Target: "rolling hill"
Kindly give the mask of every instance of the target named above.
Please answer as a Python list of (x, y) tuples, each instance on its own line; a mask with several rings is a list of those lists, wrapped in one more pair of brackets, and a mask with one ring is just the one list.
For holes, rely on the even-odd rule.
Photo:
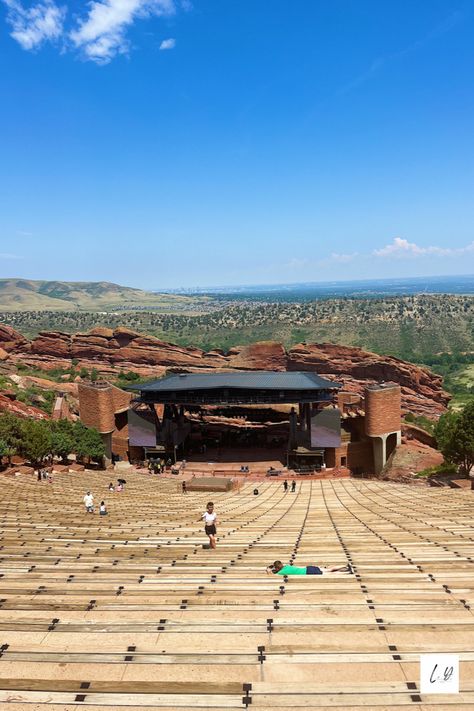
[(92, 312), (97, 311), (124, 311), (144, 308), (155, 311), (170, 312), (195, 312), (200, 310), (200, 306), (210, 302), (209, 297), (199, 297), (170, 294), (159, 294), (106, 282), (77, 282), (34, 280), (12, 278), (8, 279), (0, 279), (0, 311), (72, 311), (76, 310)]

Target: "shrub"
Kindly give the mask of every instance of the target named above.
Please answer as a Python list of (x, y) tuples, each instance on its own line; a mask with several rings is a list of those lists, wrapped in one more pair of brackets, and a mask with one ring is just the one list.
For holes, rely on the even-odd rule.
[(442, 474), (457, 474), (457, 469), (456, 465), (448, 462), (441, 463), (443, 464), (430, 467), (416, 473), (415, 477), (429, 477)]
[(469, 475), (471, 469), (474, 464), (474, 402), (470, 402), (459, 412), (451, 411), (441, 416), (435, 428), (435, 435), (438, 443), (438, 447), (447, 461), (458, 465), (465, 475)]

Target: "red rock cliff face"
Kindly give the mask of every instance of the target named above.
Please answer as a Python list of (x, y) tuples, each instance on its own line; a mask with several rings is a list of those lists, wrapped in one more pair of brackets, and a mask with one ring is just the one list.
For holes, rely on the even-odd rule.
[(42, 332), (30, 343), (30, 351), (32, 355), (62, 358), (96, 360), (119, 365), (126, 363), (151, 366), (212, 368), (220, 361), (226, 362), (223, 356), (217, 356), (207, 357), (203, 351), (197, 348), (186, 348), (164, 342), (151, 336), (146, 336), (124, 328), (120, 328), (113, 331), (106, 329), (95, 329), (91, 333), (71, 335), (58, 332)]
[(226, 359), (231, 368), (236, 369), (263, 370), (272, 370), (283, 371), (287, 370), (288, 361), (286, 352), (282, 344), (277, 342), (259, 342), (246, 346), (233, 348), (229, 350)]
[(4, 351), (9, 352), (19, 349), (27, 349), (29, 345), (28, 340), (21, 334), (9, 326), (0, 323), (0, 346)]
[(389, 356), (382, 356), (356, 348), (327, 344), (298, 344), (286, 352), (281, 342), (262, 342), (230, 349), (228, 353), (218, 350), (207, 353), (198, 348), (177, 346), (124, 328), (115, 329), (97, 328), (88, 333), (71, 335), (59, 332), (43, 332), (30, 342), (13, 329), (0, 325), (0, 347), (8, 353), (8, 360), (19, 361), (45, 369), (57, 366), (68, 367), (72, 359), (78, 359), (79, 365), (89, 369), (94, 367), (106, 377), (119, 370), (132, 370), (144, 377), (160, 377), (169, 369), (179, 369), (188, 371), (220, 369), (313, 371), (343, 383), (345, 389), (362, 394), (364, 385), (369, 382), (392, 381), (399, 383), (402, 390), (402, 404), (404, 411), (435, 417), (444, 412), (450, 396), (442, 390), (442, 378), (425, 369)]
[(344, 384), (345, 388), (362, 394), (363, 384), (369, 382), (393, 381), (400, 384), (402, 392), (402, 406), (404, 410), (430, 417), (438, 416), (444, 412), (451, 396), (442, 389), (442, 377), (426, 369), (390, 356), (381, 356), (358, 348), (341, 346), (333, 344), (298, 344), (288, 351), (288, 370), (297, 371), (315, 371), (319, 374), (335, 378)]
[(43, 411), (33, 406), (25, 404), (9, 397), (2, 393), (0, 393), (0, 417), (2, 413), (8, 413), (27, 419), (49, 419), (49, 416)]

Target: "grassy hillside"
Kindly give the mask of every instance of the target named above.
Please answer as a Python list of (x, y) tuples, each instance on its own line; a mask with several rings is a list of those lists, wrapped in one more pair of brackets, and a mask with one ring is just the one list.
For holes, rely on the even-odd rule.
[(76, 310), (89, 311), (116, 311), (140, 309), (148, 309), (164, 312), (191, 312), (202, 311), (211, 299), (205, 296), (198, 297), (168, 294), (156, 294), (107, 282), (83, 282), (39, 281), (20, 279), (0, 279), (0, 311), (72, 311)]
[(260, 340), (278, 340), (289, 346), (301, 341), (316, 342), (330, 342), (361, 347), (375, 352), (392, 355), (420, 363), (430, 362), (430, 358), (439, 353), (458, 353), (474, 351), (474, 296), (422, 295), (418, 296), (369, 299), (336, 299), (299, 303), (231, 303), (219, 309), (193, 315), (137, 311), (105, 315), (83, 311), (0, 313), (0, 320), (11, 325), (29, 337), (36, 335), (40, 330), (84, 331), (98, 325), (114, 327), (122, 325), (180, 344), (199, 346), (206, 350), (217, 347), (227, 348)]

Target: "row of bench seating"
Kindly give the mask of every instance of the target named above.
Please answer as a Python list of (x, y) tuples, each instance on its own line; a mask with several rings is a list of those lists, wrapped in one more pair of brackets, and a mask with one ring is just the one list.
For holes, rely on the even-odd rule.
[[(281, 482), (261, 481), (255, 498), (251, 481), (229, 493), (179, 493), (175, 481), (129, 472), (125, 492), (109, 494), (107, 473), (57, 474), (52, 485), (27, 476), (5, 480), (0, 515), (0, 701), (7, 711), (44, 709), (165, 708), (310, 708), (467, 708), (474, 703), (474, 649), (473, 500), (471, 492), (407, 487), (375, 481), (298, 481), (296, 494), (285, 494)], [(419, 653), (437, 651), (459, 653), (461, 661), (461, 693), (454, 697), (420, 694), (418, 675)], [(296, 565), (352, 563), (355, 575), (291, 577), (267, 576), (264, 567), (277, 558)], [(219, 519), (217, 551), (202, 549), (205, 539), (200, 516), (209, 497), (214, 500)], [(109, 506), (106, 518), (85, 513), (82, 498), (88, 488)]]

